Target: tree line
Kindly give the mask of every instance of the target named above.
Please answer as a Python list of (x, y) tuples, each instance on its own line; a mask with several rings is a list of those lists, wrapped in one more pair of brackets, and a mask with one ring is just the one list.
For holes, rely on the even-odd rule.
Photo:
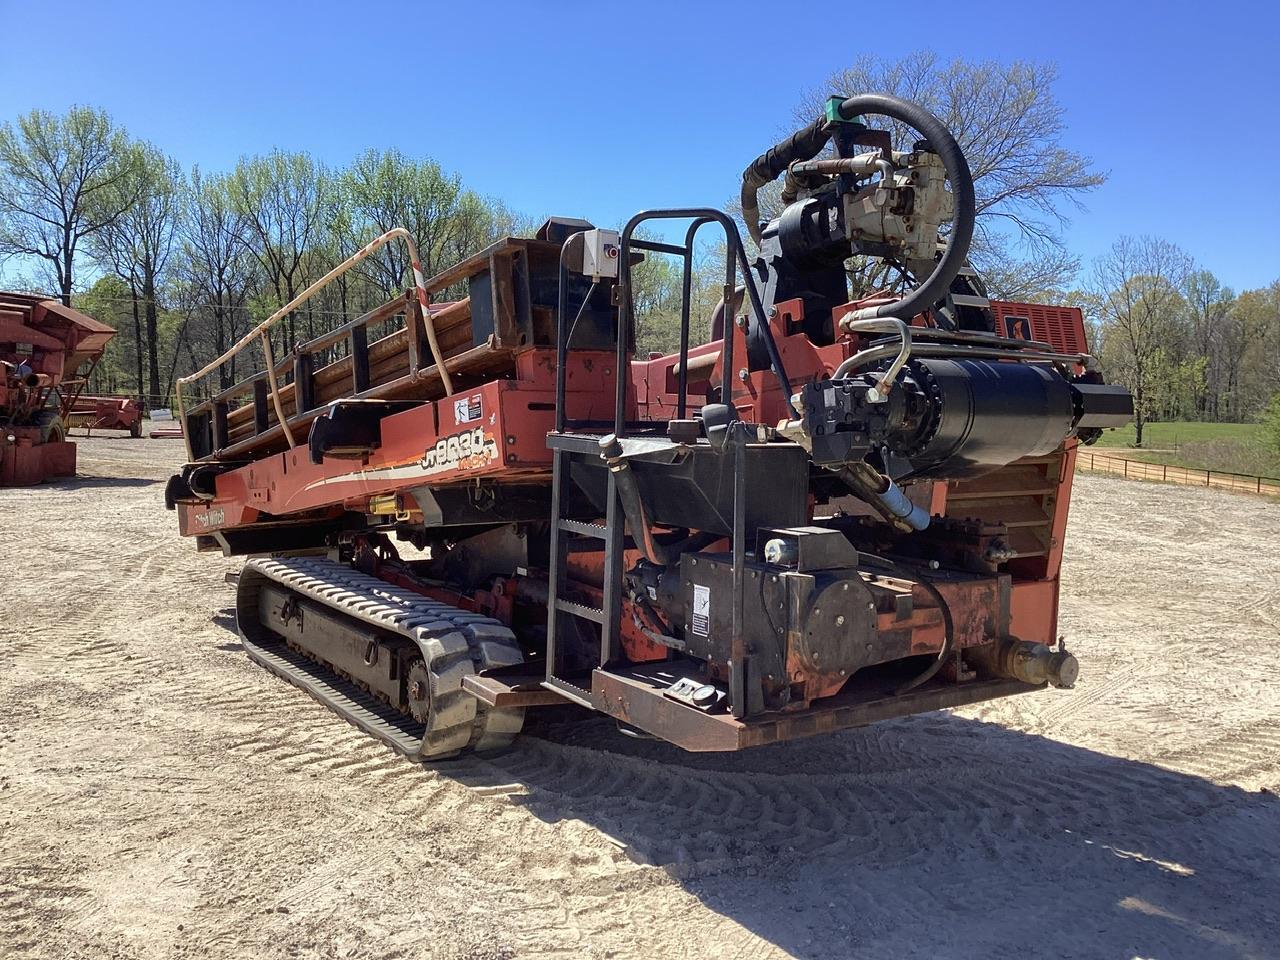
[[(331, 168), (304, 152), (279, 151), (243, 158), (227, 172), (188, 171), (155, 145), (130, 138), (104, 111), (77, 106), (61, 117), (35, 110), (0, 128), (0, 256), (19, 257), (36, 272), (25, 284), (47, 291), (120, 330), (95, 372), (90, 390), (143, 396), (151, 405), (167, 405), (175, 378), (214, 360), (257, 324), (372, 239), (397, 225), (414, 235), (425, 276), (435, 275), (499, 238), (531, 228), (497, 200), (481, 196), (429, 159), (412, 159), (395, 150), (368, 150), (344, 168)], [(412, 277), (405, 247), (390, 244), (335, 281), (279, 325), (279, 348), (282, 353), (402, 292)], [(213, 379), (224, 389), (249, 374), (257, 358), (235, 357), (223, 364)]]
[[(531, 232), (536, 222), (513, 213), (499, 200), (481, 196), (429, 159), (413, 159), (395, 150), (369, 150), (344, 167), (332, 169), (304, 152), (281, 151), (241, 159), (230, 172), (187, 171), (155, 145), (132, 139), (101, 110), (79, 107), (60, 117), (36, 110), (0, 128), (0, 254), (36, 267), (31, 281), (121, 330), (96, 376), (95, 390), (143, 395), (153, 404), (166, 404), (175, 377), (212, 361), (255, 325), (369, 240), (394, 226), (406, 226), (416, 239), (426, 276), (445, 269), (503, 235)], [(994, 298), (1080, 305), (1107, 376), (1128, 386), (1136, 396), (1138, 444), (1146, 421), (1176, 419), (1249, 421), (1280, 410), (1280, 281), (1236, 294), (1166, 239), (1127, 236), (1087, 267), (1067, 248), (1061, 233), (1090, 191), (1106, 180), (1088, 158), (1064, 144), (1065, 112), (1055, 95), (1056, 69), (1049, 63), (949, 60), (924, 51), (895, 59), (863, 57), (799, 101), (791, 124), (809, 123), (830, 91), (882, 90), (920, 102), (955, 131), (973, 171), (979, 212), (971, 258)], [(404, 250), (391, 244), (290, 316), (279, 331), (281, 352), (390, 298), (411, 282)], [(671, 351), (678, 343), (683, 281), (678, 261), (652, 256), (634, 276), (640, 351)], [(693, 275), (693, 337), (697, 343), (721, 290), (724, 250), (703, 251)], [(886, 279), (872, 265), (849, 261), (854, 296), (885, 287)], [(222, 388), (249, 374), (242, 359), (223, 364), (216, 379)], [(760, 197), (766, 217), (778, 213), (777, 185)], [(894, 130), (896, 144), (910, 142), (910, 131)]]
[(1092, 326), (1092, 345), (1109, 377), (1125, 384), (1134, 395), (1136, 443), (1142, 446), (1144, 425), (1151, 420), (1246, 422), (1274, 416), (1280, 421), (1280, 280), (1237, 294), (1173, 243), (1152, 236), (1120, 237), (1109, 251), (1096, 260), (1085, 288), (1068, 297), (1082, 306)]

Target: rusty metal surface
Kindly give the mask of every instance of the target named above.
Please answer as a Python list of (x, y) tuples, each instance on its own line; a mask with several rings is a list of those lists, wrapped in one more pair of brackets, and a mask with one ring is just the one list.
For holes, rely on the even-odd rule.
[(68, 429), (75, 427), (85, 428), (91, 431), (95, 429), (134, 430), (136, 435), (140, 434), (142, 418), (142, 408), (134, 398), (120, 396), (96, 396), (81, 394), (70, 404), (65, 416)]
[(63, 440), (67, 415), (115, 330), (54, 300), (39, 296), (0, 292), (0, 425), (0, 486), (32, 485), (53, 477), (75, 475), (75, 445)]
[(593, 697), (596, 708), (636, 727), (693, 752), (731, 751), (818, 735), (895, 718), (1043, 689), (1039, 686), (1012, 680), (986, 680), (955, 684), (938, 682), (903, 695), (886, 694), (862, 700), (847, 694), (795, 713), (775, 713), (748, 720), (736, 719), (727, 714), (704, 713), (662, 696), (661, 689), (639, 669), (630, 675), (598, 669), (593, 672)]
[(505, 678), (489, 675), (471, 675), (464, 678), (462, 685), (464, 689), (486, 704), (495, 707), (525, 707), (562, 705), (570, 701), (558, 693), (542, 685), (543, 674)]

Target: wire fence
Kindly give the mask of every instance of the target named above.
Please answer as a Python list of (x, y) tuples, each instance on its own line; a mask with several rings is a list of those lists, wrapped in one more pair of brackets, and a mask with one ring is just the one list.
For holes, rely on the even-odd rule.
[(1082, 450), (1077, 456), (1077, 469), (1113, 474), (1135, 479), (1160, 481), (1184, 485), (1219, 488), (1280, 497), (1280, 478), (1266, 477), (1148, 462)]

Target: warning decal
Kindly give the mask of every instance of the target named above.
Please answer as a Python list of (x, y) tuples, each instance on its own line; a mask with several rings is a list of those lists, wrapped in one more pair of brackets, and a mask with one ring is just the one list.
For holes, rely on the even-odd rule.
[(691, 626), (693, 633), (702, 636), (709, 636), (710, 610), (710, 591), (708, 586), (702, 585), (693, 585), (693, 598)]
[(470, 397), (454, 400), (455, 419), (458, 424), (466, 423), (481, 419), (483, 413), (482, 398), (479, 393)]

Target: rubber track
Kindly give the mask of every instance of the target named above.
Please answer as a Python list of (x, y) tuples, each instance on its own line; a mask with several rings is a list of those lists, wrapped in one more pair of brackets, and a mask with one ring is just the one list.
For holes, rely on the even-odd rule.
[[(415, 760), (441, 759), (468, 750), (490, 750), (507, 745), (522, 728), (523, 711), (488, 708), (462, 689), (463, 678), (479, 670), (520, 662), (523, 656), (509, 628), (497, 621), (397, 587), (336, 562), (316, 558), (250, 559), (241, 573), (237, 595), (237, 624), (246, 650), (255, 662), (305, 691), (362, 730)], [(292, 649), (259, 622), (258, 605), (260, 586), (271, 581), (359, 621), (412, 639), (420, 649), (430, 678), (430, 718), (426, 726), (387, 706)]]

